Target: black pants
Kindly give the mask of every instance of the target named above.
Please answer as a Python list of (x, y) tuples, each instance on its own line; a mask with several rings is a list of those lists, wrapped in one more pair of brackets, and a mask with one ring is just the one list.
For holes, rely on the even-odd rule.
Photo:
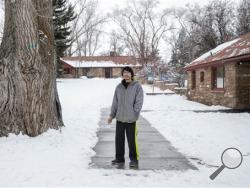
[(116, 132), (115, 141), (116, 155), (116, 159), (124, 161), (125, 147), (125, 131), (126, 133), (129, 149), (129, 156), (130, 160), (139, 160), (138, 148), (137, 139), (137, 131), (136, 122), (130, 123), (126, 123), (118, 121), (116, 123)]

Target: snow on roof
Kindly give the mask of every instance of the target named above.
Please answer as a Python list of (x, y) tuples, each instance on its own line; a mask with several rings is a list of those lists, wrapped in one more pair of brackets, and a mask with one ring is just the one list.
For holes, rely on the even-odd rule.
[(236, 39), (226, 42), (207, 52), (198, 58), (193, 61), (185, 67), (186, 70), (194, 66), (199, 65), (205, 64), (217, 61), (231, 58), (244, 55), (250, 55), (250, 33), (243, 35)]
[(229, 46), (230, 46), (239, 40), (239, 38), (236, 39), (228, 42), (226, 42), (209, 51), (204, 54), (198, 58), (193, 61), (194, 62), (205, 60), (207, 57), (212, 56), (213, 56)]
[(92, 67), (123, 67), (127, 66), (136, 67), (142, 67), (134, 56), (78, 56), (76, 57), (65, 57), (60, 59), (66, 64), (64, 65), (68, 65), (72, 67), (83, 67), (87, 68)]
[(138, 64), (118, 64), (112, 61), (78, 61), (62, 60), (66, 63), (71, 66), (75, 68), (83, 68), (100, 67), (123, 67), (128, 66), (135, 67), (142, 66)]

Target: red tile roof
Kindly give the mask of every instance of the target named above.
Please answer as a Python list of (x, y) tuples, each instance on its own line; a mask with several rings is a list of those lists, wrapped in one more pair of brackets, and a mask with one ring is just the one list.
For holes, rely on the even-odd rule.
[(193, 61), (188, 65), (184, 68), (185, 70), (192, 69), (196, 67), (198, 67), (207, 66), (211, 64), (215, 64), (223, 62), (225, 60), (229, 60), (237, 58), (241, 59), (242, 58), (250, 56), (250, 33), (248, 33), (238, 38), (222, 44), (218, 46), (214, 49), (209, 51)]
[(84, 61), (101, 61), (99, 62), (107, 61), (111, 61), (115, 63), (116, 64), (120, 64), (137, 65), (138, 63), (138, 62), (135, 57), (131, 56), (85, 56), (87, 57), (83, 56), (82, 57), (78, 56), (79, 57), (66, 57), (62, 58), (62, 60), (69, 61), (80, 61), (84, 63)]

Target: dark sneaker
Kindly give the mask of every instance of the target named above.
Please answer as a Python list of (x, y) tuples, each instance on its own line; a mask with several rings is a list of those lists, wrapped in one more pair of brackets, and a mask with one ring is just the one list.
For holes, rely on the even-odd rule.
[(138, 160), (132, 160), (131, 162), (130, 160), (129, 166), (132, 167), (138, 167)]
[(124, 164), (126, 162), (123, 160), (114, 159), (116, 160), (112, 160), (112, 164)]

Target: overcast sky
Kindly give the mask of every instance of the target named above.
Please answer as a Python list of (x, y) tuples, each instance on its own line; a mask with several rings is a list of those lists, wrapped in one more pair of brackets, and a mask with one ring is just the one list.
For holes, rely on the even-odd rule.
[[(195, 3), (199, 3), (200, 5), (205, 4), (209, 1), (207, 0), (158, 0), (160, 4), (159, 5), (163, 8), (169, 8), (175, 6), (175, 7), (184, 6), (189, 3), (191, 4)], [(125, 5), (127, 0), (99, 0), (100, 7), (104, 10), (110, 10), (117, 5), (121, 7)]]
[[(158, 0), (159, 3), (158, 6), (161, 9), (169, 8), (174, 7), (179, 7), (184, 6), (187, 4), (193, 4), (198, 3), (199, 5), (203, 5), (210, 1), (208, 0), (164, 0)], [(118, 6), (120, 8), (125, 7), (126, 5), (127, 0), (98, 0), (99, 4), (99, 10), (101, 10), (101, 12), (112, 12), (113, 9)], [(168, 59), (170, 58), (171, 50), (170, 46), (168, 45), (163, 41), (160, 44), (160, 54), (164, 59)], [(103, 41), (103, 46), (100, 51), (105, 51), (105, 49), (109, 48), (109, 46), (104, 44), (108, 44), (109, 37), (105, 36), (107, 37), (104, 36)], [(105, 26), (104, 30), (109, 33), (110, 32), (111, 32), (113, 26), (110, 24), (109, 24), (107, 29)]]
[[(162, 9), (174, 7), (179, 7), (184, 6), (187, 4), (193, 4), (198, 3), (199, 5), (203, 5), (207, 4), (210, 0), (158, 0), (159, 4), (158, 7)], [(126, 5), (127, 0), (98, 0), (99, 4), (99, 8), (100, 12), (106, 13), (108, 12), (112, 12), (113, 9), (118, 6), (120, 8), (125, 7)], [(163, 58), (169, 58), (170, 50), (171, 50), (168, 46), (164, 45), (163, 47), (162, 44), (160, 48), (161, 54), (162, 56), (166, 56)], [(2, 29), (3, 25), (3, 13), (0, 6), (0, 26)], [(103, 44), (107, 44), (108, 45), (109, 42), (107, 36), (106, 36), (101, 43)], [(108, 49), (109, 47), (104, 45), (100, 51), (100, 52)], [(112, 28), (112, 25), (110, 24), (108, 26), (111, 32)], [(106, 27), (102, 29), (104, 30), (109, 33), (109, 32)], [(241, 0), (232, 0), (232, 2), (238, 2)], [(76, 0), (70, 0), (68, 1), (73, 3)]]
[[(192, 4), (197, 3), (201, 5), (207, 4), (206, 3), (210, 0), (158, 0), (159, 4), (158, 3), (158, 7), (162, 9), (174, 7), (184, 6), (189, 3)], [(125, 7), (126, 5), (127, 0), (98, 0), (99, 6), (99, 11), (103, 13), (112, 12), (113, 9), (118, 6), (120, 8)], [(108, 51), (107, 50), (109, 47), (109, 36), (103, 36), (101, 44), (102, 43), (103, 44), (102, 48), (96, 52)], [(168, 52), (170, 52), (170, 51), (169, 47), (165, 45), (161, 45), (160, 50), (162, 56), (169, 56)], [(102, 29), (106, 31), (104, 32), (110, 33), (114, 26), (111, 25), (111, 22), (109, 25)], [(3, 21), (4, 23), (3, 17), (3, 13), (0, 6), (0, 27), (3, 28)], [(74, 4), (75, 0), (68, 0), (70, 3)], [(0, 5), (1, 7), (1, 3)]]
[[(158, 0), (159, 3), (158, 6), (161, 9), (169, 8), (174, 7), (182, 7), (188, 4), (196, 4), (196, 3), (202, 6), (207, 4), (207, 3), (211, 1), (212, 0)], [(114, 8), (118, 6), (120, 8), (125, 7), (126, 5), (127, 0), (98, 0), (100, 8), (101, 11), (106, 12), (111, 12)], [(166, 45), (166, 42), (162, 41), (162, 43), (160, 43), (160, 55), (165, 59), (169, 59), (170, 57), (171, 51), (171, 47), (168, 45)], [(241, 0), (232, 0), (232, 2), (238, 2)], [(105, 30), (108, 32), (106, 29)], [(105, 41), (104, 43), (106, 43)], [(109, 26), (110, 28), (110, 25)], [(105, 50), (105, 47), (104, 48)]]

